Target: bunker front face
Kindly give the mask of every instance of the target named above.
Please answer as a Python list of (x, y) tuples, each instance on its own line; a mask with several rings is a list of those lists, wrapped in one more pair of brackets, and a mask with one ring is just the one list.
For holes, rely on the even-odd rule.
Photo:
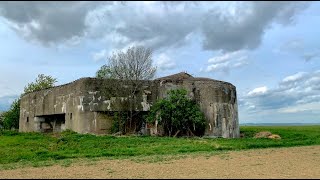
[[(82, 78), (70, 83), (55, 87), (25, 94), (21, 98), (19, 128), (19, 132), (59, 132), (68, 129), (81, 133), (104, 134), (110, 134), (114, 113), (116, 112), (133, 110), (144, 114), (148, 112), (153, 104), (160, 99), (166, 97), (168, 90), (183, 88), (188, 91), (188, 96), (196, 101), (199, 105), (206, 118), (207, 124), (205, 135), (213, 137), (238, 138), (240, 134), (239, 127), (236, 87), (230, 83), (206, 78), (193, 77), (186, 73), (182, 72), (150, 81), (139, 81), (141, 86), (135, 94), (134, 99), (129, 97), (126, 93), (122, 94), (117, 91), (129, 91), (131, 85), (122, 85), (117, 80), (111, 79)], [(129, 109), (128, 103), (132, 104), (131, 109)], [(121, 87), (115, 87), (120, 85)]]

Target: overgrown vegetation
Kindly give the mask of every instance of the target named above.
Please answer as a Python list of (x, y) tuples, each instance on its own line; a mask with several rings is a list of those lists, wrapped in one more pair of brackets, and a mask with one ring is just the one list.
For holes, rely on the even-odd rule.
[(28, 83), (28, 84), (24, 89), (24, 93), (27, 93), (36, 91), (49, 88), (54, 87), (54, 85), (57, 81), (56, 79), (49, 75), (49, 76), (43, 74), (39, 74), (35, 81), (35, 82)]
[[(8, 111), (2, 113), (0, 117), (0, 127), (1, 129), (1, 125), (4, 129), (18, 129), (19, 127), (20, 107), (20, 98), (22, 97), (20, 97), (14, 101)], [(35, 91), (52, 87), (54, 87), (54, 83), (57, 82), (56, 79), (50, 76), (47, 76), (43, 74), (39, 74), (35, 81), (36, 82), (29, 83), (24, 89), (24, 93), (27, 93)]]
[(111, 132), (112, 134), (117, 133), (125, 134), (126, 130), (125, 125), (127, 120), (128, 114), (129, 113), (121, 111), (119, 112), (115, 112), (113, 115), (113, 119), (112, 123)]
[(5, 112), (0, 112), (0, 131), (3, 127), (3, 123), (4, 115), (3, 117), (4, 113)]
[(3, 113), (0, 118), (0, 121), (2, 121), (1, 125), (2, 125), (4, 129), (17, 129), (19, 128), (19, 124), (20, 108), (20, 99), (16, 99), (12, 104), (9, 110)]
[(158, 121), (158, 124), (162, 126), (164, 131), (165, 135), (170, 136), (177, 136), (178, 134), (185, 135), (195, 135), (200, 136), (204, 134), (206, 122), (204, 115), (195, 101), (192, 100), (187, 97), (187, 90), (183, 89), (172, 90), (168, 91), (167, 97), (158, 101), (151, 107), (150, 112), (146, 119), (150, 123), (155, 123), (155, 121)]
[[(96, 158), (101, 157), (116, 158), (143, 157), (151, 155), (182, 155), (188, 153), (209, 153), (228, 150), (238, 150), (258, 148), (281, 147), (312, 145), (320, 145), (320, 126), (294, 126), (290, 127), (240, 127), (241, 133), (245, 133), (245, 138), (237, 139), (225, 139), (219, 138), (215, 139), (194, 137), (190, 138), (154, 137), (142, 136), (138, 137), (134, 136), (98, 136), (86, 134), (78, 134), (71, 131), (67, 131), (60, 134), (21, 133), (14, 131), (4, 131), (0, 132), (0, 167), (6, 164), (18, 162), (20, 163), (27, 162), (31, 162), (35, 164), (40, 164), (45, 161), (53, 161), (63, 159), (86, 158)], [(254, 134), (261, 131), (269, 131), (281, 136), (282, 140), (270, 139), (257, 139), (253, 138)]]
[[(119, 131), (123, 134), (130, 133), (130, 131), (137, 132), (141, 128), (136, 124), (142, 124), (143, 118), (138, 119), (141, 113), (138, 111), (136, 109), (137, 102), (141, 102), (140, 95), (142, 98), (143, 84), (145, 80), (151, 80), (154, 76), (156, 72), (156, 67), (153, 66), (152, 49), (141, 46), (133, 46), (124, 51), (116, 51), (110, 56), (105, 58), (108, 59), (107, 64), (103, 65), (96, 73), (96, 78), (107, 79), (110, 81), (105, 81), (105, 86), (104, 84), (105, 90), (101, 93), (106, 97), (110, 97), (122, 98), (121, 107), (117, 111), (126, 111), (124, 115), (122, 112), (121, 116), (126, 115), (125, 122), (126, 127)], [(115, 129), (117, 127), (121, 128), (123, 122), (119, 120), (119, 124), (114, 124)], [(135, 118), (136, 122), (133, 122)], [(117, 81), (112, 81), (115, 79)]]

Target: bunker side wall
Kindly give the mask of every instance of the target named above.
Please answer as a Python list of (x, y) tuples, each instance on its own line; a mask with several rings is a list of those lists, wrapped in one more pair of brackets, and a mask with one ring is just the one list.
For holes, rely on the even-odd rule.
[(238, 109), (237, 102), (236, 87), (229, 83), (219, 81), (209, 80), (185, 80), (175, 81), (162, 80), (158, 81), (159, 87), (159, 98), (166, 97), (169, 90), (181, 88), (185, 88), (188, 92), (188, 96), (196, 100), (199, 105), (201, 110), (204, 114), (206, 118), (207, 122), (205, 133), (206, 136), (218, 137), (231, 138), (238, 138), (240, 134), (238, 118)]
[(155, 103), (156, 94), (153, 89), (155, 88), (152, 81), (141, 81), (142, 85), (142, 90), (137, 92), (134, 100), (129, 101), (130, 99), (128, 93), (130, 87), (126, 85), (119, 87), (117, 80), (104, 80), (93, 78), (83, 78), (68, 84), (31, 93), (26, 94), (22, 97), (21, 102), (19, 126), (19, 131), (21, 132), (40, 131), (40, 124), (44, 119), (40, 116), (48, 115), (65, 114), (65, 129), (69, 129), (81, 133), (89, 133), (100, 134), (109, 133), (111, 126), (111, 118), (100, 112), (115, 111), (127, 111), (131, 109), (129, 105), (132, 105), (132, 109), (135, 111), (148, 111), (153, 101)]
[(77, 91), (80, 91), (81, 83), (80, 81), (76, 81), (76, 82), (52, 88), (42, 90), (26, 94), (21, 97), (20, 112), (19, 127), (19, 131), (22, 132), (40, 131), (40, 122), (43, 118), (40, 117), (46, 115), (65, 114), (65, 129), (77, 129), (78, 122), (77, 121), (77, 113), (76, 109), (78, 103), (79, 104)]

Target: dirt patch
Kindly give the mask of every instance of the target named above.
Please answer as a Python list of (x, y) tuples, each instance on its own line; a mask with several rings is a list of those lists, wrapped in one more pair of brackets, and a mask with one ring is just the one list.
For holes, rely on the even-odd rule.
[(261, 131), (263, 132), (256, 133), (254, 137), (255, 138), (264, 138), (277, 139), (281, 139), (281, 137), (277, 134), (272, 134), (271, 132), (267, 131)]
[(276, 134), (271, 134), (273, 135), (268, 136), (268, 138), (273, 139), (281, 139), (281, 137), (280, 136)]
[(92, 178), (197, 178), (253, 178), (320, 178), (320, 146), (303, 146), (305, 147), (275, 148), (254, 150), (238, 151), (231, 152), (209, 156), (202, 156), (194, 157), (189, 155), (181, 159), (151, 163), (143, 161), (141, 162), (134, 162), (130, 160), (101, 160), (91, 164), (85, 163), (75, 163), (68, 167), (57, 165), (46, 167), (40, 167), (36, 168), (32, 167), (10, 170), (4, 170), (0, 171), (0, 178)]

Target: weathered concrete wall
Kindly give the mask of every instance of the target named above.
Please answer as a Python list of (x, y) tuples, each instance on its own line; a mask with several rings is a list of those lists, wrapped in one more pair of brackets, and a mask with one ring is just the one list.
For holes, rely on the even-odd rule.
[[(89, 133), (100, 134), (109, 133), (111, 128), (112, 118), (106, 116), (98, 112), (129, 110), (128, 101), (129, 97), (116, 97), (106, 93), (106, 88), (115, 86), (113, 81), (104, 80), (92, 78), (82, 78), (72, 83), (27, 94), (22, 97), (21, 102), (20, 118), (19, 127), (19, 131), (23, 132), (36, 131), (40, 131), (40, 123), (44, 122), (44, 120), (41, 116), (46, 115), (65, 114), (65, 123), (62, 127), (66, 129), (71, 129), (80, 133)], [(136, 98), (132, 104), (134, 105), (133, 109), (140, 111), (148, 111), (150, 107), (150, 103), (155, 96), (151, 96), (152, 81), (145, 81), (143, 84), (143, 91), (137, 93)], [(147, 99), (149, 95), (150, 100)]]
[[(78, 122), (69, 122), (70, 117), (70, 113), (75, 113), (75, 107), (77, 103), (77, 93), (81, 85), (80, 81), (72, 83), (58, 87), (47, 89), (41, 91), (25, 94), (21, 99), (20, 112), (19, 131), (24, 132), (36, 131), (40, 131), (40, 123), (45, 120), (40, 116), (46, 115), (65, 114), (66, 123), (65, 124), (66, 128), (72, 128), (73, 125), (77, 126)], [(76, 116), (76, 114), (73, 115)]]
[(200, 106), (201, 111), (203, 112), (207, 120), (207, 127), (204, 135), (215, 137), (234, 138), (238, 138), (240, 134), (238, 119), (238, 112), (236, 92), (236, 87), (229, 83), (225, 82), (219, 81), (203, 78), (188, 78), (181, 80), (158, 80), (159, 86), (159, 97), (161, 98), (166, 97), (168, 90), (183, 88), (187, 90), (189, 97), (193, 98)]
[[(118, 81), (112, 80), (104, 80), (93, 78), (85, 78), (82, 82), (81, 91), (80, 89), (79, 97), (81, 102), (77, 109), (84, 111), (90, 111), (94, 112), (99, 111), (118, 111), (129, 110), (128, 104), (129, 102), (128, 91), (132, 91), (125, 84), (120, 86)], [(152, 96), (151, 92), (153, 87), (153, 81), (142, 81), (142, 90), (134, 95), (137, 98), (130, 102), (134, 106), (133, 109), (139, 111), (149, 111), (150, 102), (154, 101), (156, 97)], [(123, 95), (121, 96), (118, 95), (123, 93)], [(150, 100), (147, 100), (149, 95)]]
[(207, 119), (208, 127), (205, 134), (210, 136), (214, 136), (228, 138), (236, 138), (240, 136), (239, 131), (238, 115), (238, 111), (236, 93), (236, 87), (228, 83), (216, 81), (196, 81), (194, 82), (196, 89), (197, 93), (199, 93), (199, 99), (197, 100), (200, 105), (201, 110), (203, 111)]
[[(130, 110), (129, 106), (131, 103), (136, 111), (148, 111), (154, 102), (161, 98), (166, 97), (168, 91), (172, 89), (186, 88), (190, 97), (195, 99), (204, 113), (207, 120), (207, 127), (205, 135), (209, 136), (229, 138), (235, 138), (239, 137), (238, 109), (237, 104), (236, 87), (229, 83), (205, 78), (195, 78), (184, 73), (181, 78), (175, 79), (165, 78), (152, 81), (142, 81), (142, 90), (136, 93), (136, 99), (129, 101), (128, 91), (130, 86), (122, 84), (120, 88), (118, 82), (114, 80), (104, 80), (93, 78), (83, 78), (68, 84), (35, 92), (26, 94), (21, 98), (19, 132), (40, 131), (41, 133), (43, 127), (48, 119), (59, 118), (52, 115), (60, 114), (64, 116), (65, 124), (54, 123), (54, 130), (59, 131), (65, 129), (71, 129), (80, 133), (84, 133), (105, 134), (110, 133), (110, 129), (112, 124), (112, 117), (104, 112), (123, 111)], [(124, 95), (117, 96), (119, 93)]]

